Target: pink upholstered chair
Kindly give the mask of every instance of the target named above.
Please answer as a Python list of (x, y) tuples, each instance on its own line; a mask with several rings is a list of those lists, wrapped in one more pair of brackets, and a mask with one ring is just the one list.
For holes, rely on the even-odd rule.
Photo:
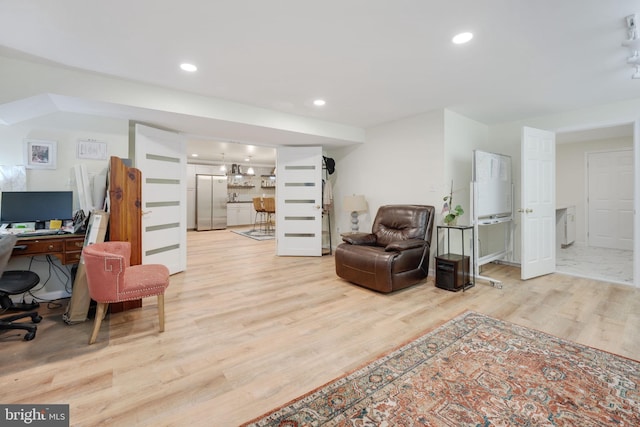
[(113, 242), (96, 243), (88, 246), (83, 249), (82, 257), (85, 264), (89, 294), (97, 303), (94, 328), (88, 344), (93, 344), (96, 340), (102, 320), (106, 313), (109, 303), (113, 303), (153, 296), (157, 296), (160, 333), (164, 331), (164, 293), (169, 283), (169, 271), (166, 266), (158, 264), (151, 264), (130, 266), (131, 247), (129, 242), (111, 241)]

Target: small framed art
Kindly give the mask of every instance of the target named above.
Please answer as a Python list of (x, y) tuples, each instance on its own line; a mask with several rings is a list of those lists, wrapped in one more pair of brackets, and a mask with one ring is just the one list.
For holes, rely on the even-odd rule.
[(78, 140), (77, 145), (76, 157), (80, 159), (89, 159), (102, 160), (107, 159), (107, 146), (106, 142), (97, 141), (95, 140), (88, 139), (86, 140)]
[(30, 139), (26, 139), (25, 142), (25, 161), (27, 169), (56, 169), (57, 149), (57, 145), (56, 141)]

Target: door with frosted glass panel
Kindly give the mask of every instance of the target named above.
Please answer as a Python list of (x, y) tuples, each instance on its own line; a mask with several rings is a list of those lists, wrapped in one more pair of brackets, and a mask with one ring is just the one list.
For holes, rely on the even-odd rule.
[(277, 150), (276, 220), (277, 256), (322, 256), (322, 147), (280, 147)]

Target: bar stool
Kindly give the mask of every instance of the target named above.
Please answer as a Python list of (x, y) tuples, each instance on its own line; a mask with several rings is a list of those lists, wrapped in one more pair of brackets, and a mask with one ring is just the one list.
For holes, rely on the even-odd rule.
[(269, 234), (274, 233), (274, 229), (275, 223), (274, 216), (276, 211), (275, 198), (271, 197), (267, 197), (262, 200), (267, 217), (266, 222), (266, 232)]
[[(256, 214), (255, 214), (253, 231), (256, 231), (256, 225), (260, 226), (260, 229), (264, 228), (266, 232), (266, 223), (267, 217), (265, 209), (263, 205), (262, 198), (260, 197), (255, 197), (251, 200), (253, 200), (253, 204)], [(258, 217), (261, 217), (259, 222)]]

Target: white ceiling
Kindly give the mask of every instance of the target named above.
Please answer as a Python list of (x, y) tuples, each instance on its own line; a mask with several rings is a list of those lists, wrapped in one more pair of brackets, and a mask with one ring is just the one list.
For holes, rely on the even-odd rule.
[[(629, 53), (620, 44), (626, 36), (625, 16), (640, 11), (638, 0), (480, 0), (345, 0), (306, 1), (296, 0), (181, 0), (113, 0), (101, 2), (81, 0), (40, 0), (18, 1), (0, 0), (0, 46), (75, 68), (254, 106), (364, 128), (443, 107), (483, 123), (493, 124), (640, 97), (640, 80), (631, 80), (633, 69), (624, 62)], [(461, 31), (472, 31), (476, 37), (466, 45), (452, 45), (451, 37)], [(177, 68), (184, 61), (195, 63), (200, 69), (191, 75)], [(314, 107), (311, 100), (320, 97), (328, 101), (325, 107)], [(212, 146), (218, 156), (223, 148)]]
[[(205, 139), (189, 138), (187, 143), (188, 155), (188, 162), (207, 162), (222, 163), (223, 158), (225, 164), (238, 163), (243, 165), (266, 166), (275, 166), (276, 149), (272, 147), (266, 147), (262, 146), (236, 143), (224, 141), (214, 141)], [(199, 155), (196, 157), (191, 156), (194, 153)]]

